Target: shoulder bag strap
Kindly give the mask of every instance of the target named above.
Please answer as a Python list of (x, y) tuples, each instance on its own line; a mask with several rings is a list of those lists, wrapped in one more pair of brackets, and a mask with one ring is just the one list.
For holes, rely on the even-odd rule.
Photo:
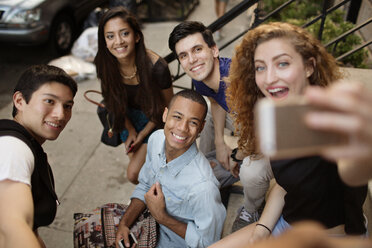
[(102, 95), (103, 94), (99, 91), (95, 90), (88, 90), (84, 92), (84, 96), (86, 100), (100, 107), (105, 108), (105, 105), (104, 104), (93, 100), (88, 97), (88, 93), (94, 93)]

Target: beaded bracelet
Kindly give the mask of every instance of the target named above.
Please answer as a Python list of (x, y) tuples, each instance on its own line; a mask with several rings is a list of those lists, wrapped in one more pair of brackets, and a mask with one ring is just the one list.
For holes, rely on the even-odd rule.
[(261, 226), (268, 230), (271, 235), (272, 231), (270, 230), (271, 229), (266, 226), (266, 225), (259, 223), (257, 223), (256, 226)]

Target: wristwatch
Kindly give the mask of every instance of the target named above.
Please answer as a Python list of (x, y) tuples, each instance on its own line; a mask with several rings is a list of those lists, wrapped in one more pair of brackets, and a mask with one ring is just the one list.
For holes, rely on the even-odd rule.
[(239, 148), (234, 148), (232, 151), (231, 155), (229, 156), (231, 157), (233, 161), (239, 163), (243, 161), (238, 159), (237, 160), (236, 156), (238, 149)]

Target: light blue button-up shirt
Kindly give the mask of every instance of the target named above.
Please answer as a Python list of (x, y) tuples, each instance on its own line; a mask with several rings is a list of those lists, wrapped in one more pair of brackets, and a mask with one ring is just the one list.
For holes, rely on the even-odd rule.
[(202, 153), (198, 151), (195, 142), (185, 153), (166, 164), (165, 149), (165, 138), (163, 130), (158, 130), (151, 135), (149, 141), (147, 151), (146, 161), (141, 170), (139, 176), (139, 183), (132, 194), (132, 198), (137, 198), (145, 202), (144, 195), (155, 182), (160, 182), (165, 199), (167, 213), (176, 219), (187, 224), (186, 234), (184, 239), (163, 225), (160, 225), (160, 233), (157, 247), (167, 248), (188, 247), (207, 247), (220, 239), (223, 226), (226, 215), (226, 211), (221, 201), (219, 189), (219, 183), (215, 177), (208, 161)]

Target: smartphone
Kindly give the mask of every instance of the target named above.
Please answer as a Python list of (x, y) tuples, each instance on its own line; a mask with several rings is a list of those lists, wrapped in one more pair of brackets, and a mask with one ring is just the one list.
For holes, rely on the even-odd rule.
[(129, 148), (126, 154), (130, 153), (130, 151), (131, 153), (134, 148), (133, 143), (135, 142), (132, 141), (129, 146)]
[[(130, 247), (132, 247), (134, 243), (135, 244), (138, 244), (137, 240), (135, 236), (131, 231), (129, 237), (128, 235), (130, 244), (129, 248)], [(119, 241), (119, 247), (122, 248), (126, 248), (125, 245), (125, 243), (123, 239)]]
[(134, 147), (133, 145), (130, 145), (129, 150), (128, 149), (127, 154), (131, 152), (132, 152), (132, 151)]
[(283, 101), (275, 101), (266, 98), (259, 100), (255, 108), (255, 117), (256, 137), (258, 137), (258, 144), (260, 149), (263, 154), (273, 159), (283, 159), (307, 156), (318, 155), (323, 148), (347, 143), (347, 138), (337, 133), (327, 132), (309, 129), (305, 123), (304, 117), (307, 112), (314, 110), (321, 110), (307, 104), (305, 99), (301, 97), (294, 97)]

